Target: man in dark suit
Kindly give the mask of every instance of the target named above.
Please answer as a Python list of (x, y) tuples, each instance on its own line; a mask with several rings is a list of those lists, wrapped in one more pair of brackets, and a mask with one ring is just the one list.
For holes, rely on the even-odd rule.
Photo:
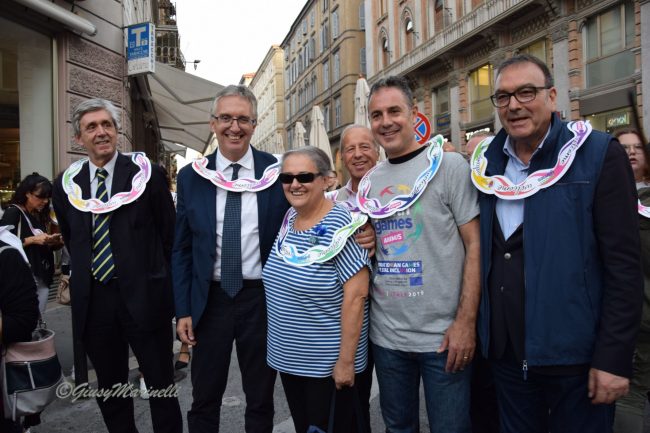
[[(273, 392), (276, 372), (266, 365), (266, 305), (261, 274), (288, 205), (277, 177), (265, 169), (278, 161), (273, 155), (255, 149), (249, 145), (256, 126), (257, 102), (251, 91), (243, 86), (228, 86), (218, 93), (214, 102), (210, 124), (219, 144), (218, 150), (208, 156), (206, 170), (200, 175), (200, 163), (187, 166), (180, 171), (177, 180), (177, 213), (176, 234), (172, 263), (178, 334), (182, 341), (193, 346), (192, 372), (193, 402), (187, 417), (190, 433), (219, 431), (220, 408), (227, 381), (233, 341), (237, 342), (237, 353), (246, 400), (245, 432), (271, 432), (273, 427)], [(271, 185), (263, 190), (257, 180), (266, 179)], [(234, 178), (244, 187), (231, 183)], [(216, 180), (220, 172), (222, 181)]]
[[(128, 362), (130, 345), (138, 361), (139, 367), (151, 392), (150, 405), (154, 432), (182, 432), (182, 418), (173, 383), (172, 333), (169, 326), (173, 313), (173, 299), (170, 274), (170, 262), (175, 216), (174, 208), (163, 171), (157, 166), (152, 166), (144, 155), (129, 157), (116, 151), (120, 114), (111, 102), (99, 98), (81, 102), (74, 110), (72, 121), (76, 142), (88, 151), (88, 161), (75, 163), (55, 181), (53, 203), (65, 243), (71, 255), (71, 275), (72, 313), (74, 334), (82, 340), (83, 346), (95, 369), (100, 389), (111, 390), (115, 384), (128, 386)], [(134, 420), (133, 400), (127, 396), (98, 397), (97, 401), (109, 432), (137, 432)]]

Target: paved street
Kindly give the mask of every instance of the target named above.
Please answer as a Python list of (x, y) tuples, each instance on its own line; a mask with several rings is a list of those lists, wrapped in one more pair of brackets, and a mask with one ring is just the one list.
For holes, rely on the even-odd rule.
[[(86, 432), (95, 433), (106, 432), (98, 407), (94, 399), (82, 399), (72, 402), (70, 398), (58, 400), (47, 408), (42, 416), (42, 424), (31, 429), (31, 433), (53, 433)], [(244, 396), (241, 390), (241, 380), (235, 354), (233, 350), (228, 386), (223, 401), (222, 410), (221, 431), (225, 433), (244, 432)], [(70, 308), (50, 302), (44, 318), (49, 326), (57, 333), (56, 338), (57, 351), (65, 374), (69, 375), (72, 365), (72, 347), (70, 321)], [(295, 433), (281, 385), (278, 377), (275, 392), (275, 433)], [(152, 433), (148, 404), (145, 400), (135, 398), (135, 410), (137, 425), (140, 433)], [(184, 420), (191, 403), (191, 385), (188, 368), (177, 383)], [(375, 433), (385, 431), (379, 410), (379, 400), (375, 383), (372, 394), (371, 409), (372, 429)], [(136, 362), (132, 357), (131, 380), (135, 387), (137, 380)], [(424, 431), (428, 431), (425, 409), (421, 408), (421, 424)], [(93, 383), (94, 375), (91, 370), (89, 380)], [(179, 348), (175, 346), (175, 353)]]
[[(80, 399), (74, 402), (70, 398), (58, 400), (47, 408), (42, 416), (42, 424), (31, 429), (31, 433), (67, 433), (74, 432), (101, 433), (106, 432), (98, 407), (94, 399)], [(229, 385), (225, 393), (222, 406), (221, 433), (238, 433), (244, 431), (244, 396), (241, 390), (241, 380), (236, 358), (233, 350), (229, 379)], [(57, 351), (65, 374), (69, 375), (72, 364), (72, 347), (70, 321), (70, 308), (51, 302), (48, 306), (45, 316), (47, 324), (57, 333), (56, 338)], [(279, 378), (275, 390), (275, 433), (295, 433)], [(181, 408), (184, 419), (184, 428), (187, 432), (185, 417), (191, 403), (191, 385), (188, 368), (181, 373), (177, 383)], [(148, 404), (145, 400), (136, 397), (135, 402), (136, 421), (140, 433), (152, 433)], [(372, 432), (379, 433), (384, 431), (384, 426), (379, 409), (379, 401), (376, 380), (372, 391), (371, 408)], [(429, 432), (425, 409), (421, 407), (420, 412), (421, 432)], [(137, 381), (137, 363), (131, 358), (131, 381), (136, 387)], [(646, 409), (646, 427), (643, 433), (650, 433), (650, 410)], [(94, 382), (94, 375), (91, 369), (89, 380)], [(178, 352), (178, 341), (175, 345), (175, 352)]]

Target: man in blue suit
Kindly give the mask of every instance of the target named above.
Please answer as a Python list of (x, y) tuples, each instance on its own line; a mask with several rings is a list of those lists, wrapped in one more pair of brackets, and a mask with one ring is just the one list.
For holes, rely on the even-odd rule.
[(177, 178), (177, 221), (172, 263), (178, 334), (182, 341), (193, 346), (192, 374), (193, 402), (188, 415), (189, 433), (219, 432), (220, 408), (227, 381), (233, 341), (237, 343), (237, 355), (242, 376), (242, 386), (246, 397), (245, 432), (271, 432), (273, 427), (273, 393), (276, 372), (266, 365), (267, 312), (261, 273), (288, 206), (280, 183), (275, 181), (280, 167), (267, 169), (278, 161), (273, 155), (255, 149), (249, 145), (256, 126), (257, 100), (247, 87), (230, 85), (221, 90), (214, 100), (210, 126), (218, 141), (218, 150), (207, 157), (203, 164), (195, 163), (182, 169)]

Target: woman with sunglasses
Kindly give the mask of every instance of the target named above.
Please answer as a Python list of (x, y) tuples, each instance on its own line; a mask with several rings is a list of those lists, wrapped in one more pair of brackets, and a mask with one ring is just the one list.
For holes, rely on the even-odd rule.
[[(614, 433), (644, 433), (644, 409), (650, 387), (650, 219), (639, 214), (639, 223), (641, 243), (641, 258), (644, 277), (644, 298), (642, 318), (633, 360), (633, 375), (630, 381), (629, 393), (617, 401), (614, 428)], [(650, 206), (650, 153), (647, 146), (638, 130), (633, 128), (623, 128), (618, 130), (613, 134), (626, 149), (635, 179), (640, 202), (646, 206)]]
[(53, 251), (62, 247), (63, 243), (60, 234), (48, 234), (48, 228), (51, 224), (49, 203), (52, 192), (52, 184), (48, 179), (36, 173), (32, 173), (21, 181), (0, 221), (0, 226), (13, 226), (12, 233), (20, 238), (36, 281), (39, 304), (39, 309), (42, 315), (45, 310), (49, 289), (53, 279), (54, 269), (54, 262)]
[(305, 147), (285, 152), (279, 179), (283, 186), (285, 195), (292, 207), (288, 211), (263, 272), (268, 314), (268, 364), (279, 372), (297, 433), (304, 433), (312, 427), (327, 431), (330, 406), (335, 394), (335, 432), (358, 432), (354, 407), (359, 407), (358, 395), (353, 387), (356, 375), (364, 371), (367, 363), (368, 292), (369, 270), (368, 252), (355, 241), (354, 234), (366, 219), (364, 215), (355, 214), (325, 198), (327, 183), (326, 174), (331, 170), (329, 159), (323, 151), (314, 147)]

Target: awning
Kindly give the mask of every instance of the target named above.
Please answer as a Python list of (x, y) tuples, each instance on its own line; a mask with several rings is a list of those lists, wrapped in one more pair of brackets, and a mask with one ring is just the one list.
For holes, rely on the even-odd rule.
[(163, 143), (176, 143), (193, 149), (199, 152), (204, 152), (211, 134), (209, 123), (212, 102), (216, 94), (223, 86), (190, 74), (178, 69), (156, 61), (156, 72), (147, 76), (154, 106)]
[(47, 17), (59, 22), (72, 29), (81, 33), (85, 33), (93, 37), (97, 32), (96, 26), (91, 22), (50, 1), (44, 0), (14, 0), (14, 1), (39, 13)]
[(187, 148), (186, 146), (181, 145), (163, 140), (162, 143), (167, 152), (178, 155), (184, 157), (185, 157)]

